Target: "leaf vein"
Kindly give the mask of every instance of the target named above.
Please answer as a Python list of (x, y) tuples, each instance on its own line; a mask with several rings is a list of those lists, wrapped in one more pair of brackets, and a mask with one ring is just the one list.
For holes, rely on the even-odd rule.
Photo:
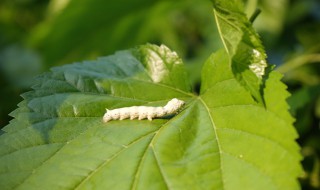
[(140, 137), (130, 143), (125, 147), (120, 150), (114, 154), (113, 155), (111, 158), (104, 161), (94, 170), (79, 183), (74, 189), (78, 189), (87, 181), (101, 169), (105, 166), (109, 164), (111, 162), (125, 150), (141, 140), (146, 137), (153, 133), (155, 133), (155, 131), (151, 131), (153, 132), (147, 133), (147, 134)]
[[(208, 106), (206, 104), (202, 99), (203, 98), (199, 97), (200, 102), (202, 103), (207, 111), (210, 118), (216, 138), (217, 143), (220, 154), (222, 153), (222, 151), (219, 139), (217, 132), (217, 128), (216, 128), (215, 124), (211, 115), (211, 113)], [(223, 164), (222, 162), (221, 155), (219, 155), (220, 169), (220, 173), (222, 181), (222, 189), (224, 189), (225, 183), (223, 176), (223, 171), (222, 164)]]

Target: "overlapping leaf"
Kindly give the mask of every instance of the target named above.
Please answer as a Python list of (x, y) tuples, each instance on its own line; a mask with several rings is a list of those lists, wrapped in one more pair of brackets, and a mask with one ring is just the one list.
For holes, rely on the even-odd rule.
[(261, 89), (263, 85), (262, 77), (266, 74), (264, 69), (268, 66), (265, 60), (266, 56), (258, 34), (255, 31), (246, 16), (243, 9), (242, 1), (236, 1), (212, 0), (214, 7), (214, 14), (217, 25), (219, 29), (220, 35), (226, 50), (231, 60), (231, 65), (234, 74), (238, 81), (250, 92), (257, 102), (263, 105), (263, 96), (261, 93)]

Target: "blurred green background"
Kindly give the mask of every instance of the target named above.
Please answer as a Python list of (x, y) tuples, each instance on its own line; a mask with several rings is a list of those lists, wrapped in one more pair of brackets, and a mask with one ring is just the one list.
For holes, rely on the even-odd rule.
[[(12, 119), (8, 115), (22, 99), (19, 94), (29, 90), (33, 77), (40, 73), (47, 71), (51, 67), (79, 61), (94, 59), (99, 56), (109, 55), (118, 50), (130, 48), (140, 44), (150, 43), (163, 44), (176, 51), (183, 59), (187, 66), (195, 93), (199, 90), (201, 65), (210, 54), (222, 46), (216, 30), (212, 13), (212, 6), (210, 0), (137, 0), (131, 1), (121, 0), (1, 0), (0, 6), (0, 129)], [(292, 95), (288, 100), (291, 108), (291, 112), (296, 118), (295, 126), (300, 136), (298, 141), (302, 148), (303, 162), (305, 173), (300, 179), (303, 189), (320, 189), (319, 175), (320, 171), (320, 73), (320, 0), (245, 0), (246, 12), (249, 17), (254, 13), (257, 7), (261, 9), (261, 13), (254, 22), (254, 26), (259, 33), (266, 48), (269, 63), (277, 65), (276, 69), (284, 74), (284, 81)]]

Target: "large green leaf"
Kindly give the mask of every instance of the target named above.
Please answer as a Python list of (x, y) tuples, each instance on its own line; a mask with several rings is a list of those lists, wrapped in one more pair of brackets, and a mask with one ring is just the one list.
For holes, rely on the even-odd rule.
[[(114, 55), (91, 61), (58, 67), (39, 77), (32, 91), (23, 95), (25, 100), (19, 104), (19, 108), (11, 114), (16, 118), (2, 130), (6, 131), (0, 138), (0, 182), (2, 189), (185, 189), (298, 189), (296, 178), (300, 172), (298, 147), (294, 140), (297, 136), (288, 118), (284, 100), (287, 95), (277, 75), (270, 74), (266, 84), (265, 97), (266, 107), (256, 102), (245, 88), (239, 84), (232, 71), (228, 54), (224, 50), (212, 55), (203, 67), (201, 92), (199, 96), (192, 95), (182, 62), (175, 53), (163, 46), (146, 45), (132, 50), (118, 52)], [(163, 105), (173, 97), (186, 101), (186, 105), (180, 113), (172, 117), (155, 119), (151, 121), (126, 120), (103, 123), (102, 118), (106, 108), (110, 109), (135, 105)], [(279, 96), (280, 105), (275, 110), (273, 105)]]

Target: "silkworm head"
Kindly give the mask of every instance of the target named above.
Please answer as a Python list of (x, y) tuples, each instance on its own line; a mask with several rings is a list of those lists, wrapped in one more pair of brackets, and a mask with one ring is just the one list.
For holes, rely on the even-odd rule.
[(176, 98), (172, 98), (174, 99), (170, 100), (164, 108), (166, 110), (170, 113), (172, 113), (178, 111), (185, 103), (185, 102)]

